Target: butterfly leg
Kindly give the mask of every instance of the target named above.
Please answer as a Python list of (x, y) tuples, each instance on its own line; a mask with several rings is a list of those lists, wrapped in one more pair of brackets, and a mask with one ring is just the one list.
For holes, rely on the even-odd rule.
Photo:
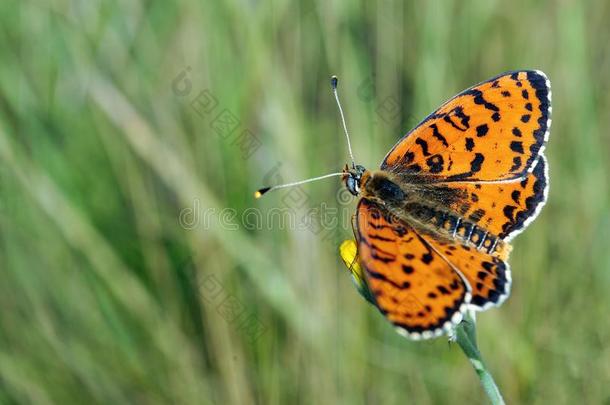
[[(356, 214), (353, 214), (351, 220), (352, 230), (357, 244), (359, 239), (358, 235), (356, 220)], [(350, 266), (350, 271), (352, 267), (358, 260), (358, 254), (356, 254)]]
[(356, 220), (357, 222), (357, 215), (355, 214), (353, 214), (351, 220), (352, 229), (354, 236), (354, 237), (358, 243), (358, 239), (357, 225)]

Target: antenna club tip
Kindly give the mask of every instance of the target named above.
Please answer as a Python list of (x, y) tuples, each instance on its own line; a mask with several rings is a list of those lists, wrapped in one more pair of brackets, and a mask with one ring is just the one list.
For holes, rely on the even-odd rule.
[(263, 195), (271, 189), (271, 187), (265, 187), (258, 190), (254, 193), (254, 197), (257, 199), (261, 198)]
[(331, 86), (333, 90), (337, 88), (338, 83), (338, 79), (337, 76), (333, 75), (332, 77), (331, 75)]

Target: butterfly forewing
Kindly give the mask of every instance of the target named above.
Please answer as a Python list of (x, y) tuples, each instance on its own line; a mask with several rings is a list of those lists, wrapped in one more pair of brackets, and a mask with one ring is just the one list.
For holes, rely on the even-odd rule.
[(550, 124), (550, 84), (544, 73), (537, 71), (520, 71), (503, 74), (464, 91), (447, 102), (401, 139), (387, 155), (381, 165), (381, 169), (401, 173), (425, 176), (432, 181), (452, 182), (459, 181), (499, 181), (520, 178), (533, 169), (544, 148)]

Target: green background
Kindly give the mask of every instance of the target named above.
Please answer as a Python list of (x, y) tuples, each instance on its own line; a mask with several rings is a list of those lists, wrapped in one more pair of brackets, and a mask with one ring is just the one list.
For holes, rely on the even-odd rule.
[[(550, 198), (541, 215), (514, 243), (512, 297), (501, 307), (478, 316), (479, 346), (508, 403), (610, 403), (610, 249), (609, 160), (610, 58), (610, 2), (557, 1), (333, 2), (245, 1), (52, 1), (1, 2), (0, 12), (0, 403), (406, 404), (486, 402), (477, 378), (460, 349), (445, 339), (413, 343), (398, 336), (380, 314), (357, 294), (337, 253), (338, 243), (352, 235), (349, 219), (356, 205), (346, 201), (337, 178), (253, 200), (252, 192), (267, 181), (300, 179), (339, 170), (349, 159), (328, 80), (331, 74), (340, 76), (340, 89), (357, 162), (374, 169), (397, 139), (450, 96), (467, 87), (507, 70), (533, 68), (546, 71), (553, 85), (553, 121), (547, 153), (551, 177)], [(323, 202), (346, 219), (329, 228), (282, 226), (282, 215), (294, 215), (298, 223)], [(220, 126), (223, 117), (236, 119), (233, 133)]]

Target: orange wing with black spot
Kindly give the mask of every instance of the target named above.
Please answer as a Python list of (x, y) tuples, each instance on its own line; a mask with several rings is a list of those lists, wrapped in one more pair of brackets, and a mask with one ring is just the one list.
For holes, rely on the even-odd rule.
[(548, 166), (545, 158), (542, 154), (533, 171), (523, 178), (512, 182), (490, 183), (486, 182), (476, 183), (452, 183), (450, 188), (459, 190), (463, 198), (454, 200), (449, 207), (454, 211), (459, 213), (465, 218), (475, 223), (482, 228), (504, 240), (508, 241), (518, 234), (537, 217), (546, 201), (548, 192)]
[(482, 250), (467, 246), (456, 241), (448, 242), (443, 242), (426, 235), (421, 235), (423, 239), (457, 271), (463, 276), (470, 289), (472, 296), (469, 308), (481, 311), (493, 306), (500, 306), (510, 294), (511, 278), (509, 265), (503, 260)]
[(518, 71), (503, 74), (464, 91), (448, 101), (399, 141), (387, 155), (381, 165), (381, 169), (400, 173), (427, 176), (430, 181), (455, 182), (461, 181), (478, 182), (518, 179), (531, 172), (544, 149), (550, 125), (551, 99), (550, 82), (541, 71)]
[(413, 339), (430, 338), (449, 331), (460, 322), (470, 300), (468, 287), (453, 266), (411, 227), (402, 221), (392, 216), (380, 206), (363, 198), (357, 207), (358, 249), (361, 264), (365, 270), (368, 285), (378, 308), (397, 328), (400, 333)]

